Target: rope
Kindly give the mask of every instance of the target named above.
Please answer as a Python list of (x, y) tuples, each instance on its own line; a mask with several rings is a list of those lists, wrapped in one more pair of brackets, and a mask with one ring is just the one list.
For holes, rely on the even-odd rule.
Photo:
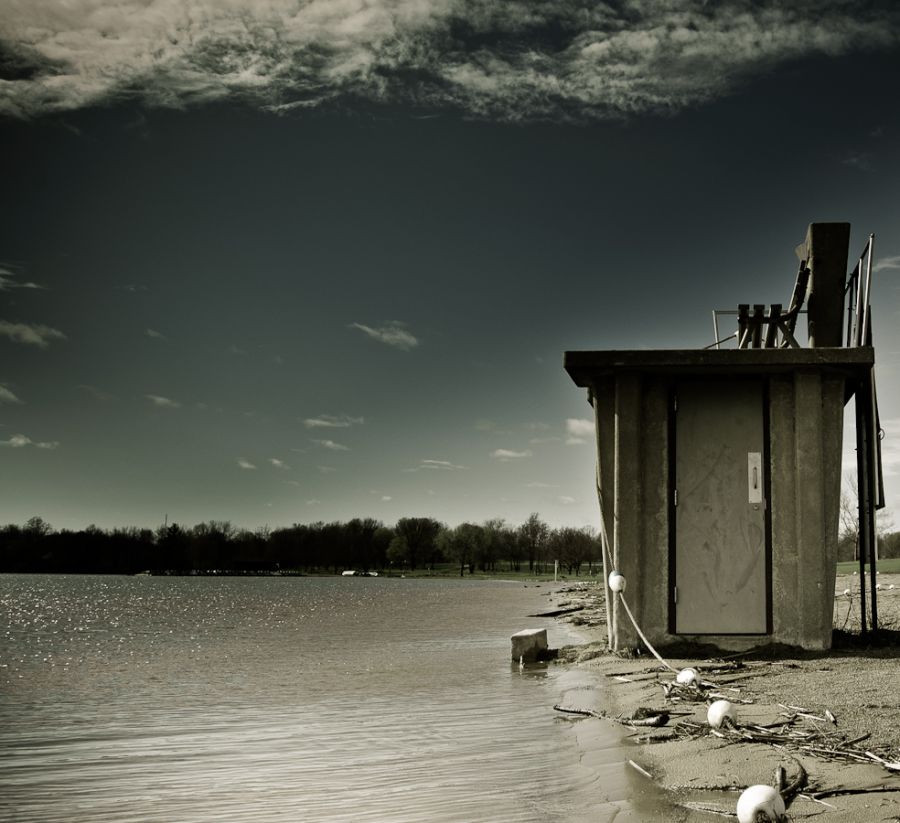
[(630, 610), (624, 597), (624, 592), (618, 592), (620, 601), (623, 606), (635, 629), (643, 642), (656, 659), (671, 671), (677, 673), (678, 671), (660, 656), (660, 655), (650, 643), (642, 632)]

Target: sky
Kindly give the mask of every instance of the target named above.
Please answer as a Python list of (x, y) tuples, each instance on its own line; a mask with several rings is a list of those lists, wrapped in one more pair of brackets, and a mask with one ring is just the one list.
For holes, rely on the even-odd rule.
[[(712, 311), (747, 303), (788, 303), (798, 265), (794, 250), (813, 221), (850, 221), (851, 267), (870, 233), (876, 234), (872, 305), (888, 505), (900, 512), (900, 113), (900, 9), (892, 2), (770, 2), (378, 0), (67, 0), (0, 0), (0, 525), (40, 516), (57, 528), (188, 525), (216, 518), (247, 528), (371, 516), (390, 524), (404, 516), (432, 516), (448, 524), (502, 517), (515, 526), (535, 511), (553, 526), (598, 526), (591, 406), (561, 367), (566, 349), (698, 348), (713, 343)], [(844, 438), (848, 469), (853, 463), (853, 438)]]

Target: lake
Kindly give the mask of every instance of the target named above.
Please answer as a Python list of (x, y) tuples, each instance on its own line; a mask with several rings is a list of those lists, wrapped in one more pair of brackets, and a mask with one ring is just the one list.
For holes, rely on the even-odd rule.
[(510, 634), (524, 628), (547, 627), (552, 648), (579, 641), (569, 628), (552, 620), (525, 616), (549, 607), (550, 588), (511, 582), (380, 578), (247, 577), (135, 577), (0, 575), (0, 820), (39, 823), (265, 821), (603, 821), (644, 819), (628, 803), (636, 785), (615, 729), (595, 719), (572, 719), (552, 710), (554, 704), (597, 706), (596, 681), (591, 673), (552, 664), (524, 668), (509, 664)]

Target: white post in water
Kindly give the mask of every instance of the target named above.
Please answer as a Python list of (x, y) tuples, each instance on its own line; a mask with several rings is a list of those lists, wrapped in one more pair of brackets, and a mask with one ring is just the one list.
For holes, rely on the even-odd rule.
[(557, 582), (559, 561), (555, 559), (554, 564), (554, 582)]

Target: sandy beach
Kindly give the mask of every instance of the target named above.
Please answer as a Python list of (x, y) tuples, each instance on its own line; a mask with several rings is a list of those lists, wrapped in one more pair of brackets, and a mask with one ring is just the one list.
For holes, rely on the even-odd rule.
[[(638, 790), (642, 780), (660, 789), (668, 808), (657, 819), (693, 822), (736, 817), (735, 810), (740, 791), (752, 784), (774, 784), (778, 768), (783, 767), (791, 820), (818, 818), (837, 821), (900, 821), (900, 669), (900, 575), (880, 575), (878, 638), (861, 639), (858, 633), (858, 601), (852, 610), (845, 589), (857, 590), (859, 577), (839, 575), (836, 585), (835, 627), (839, 629), (833, 650), (812, 652), (786, 648), (764, 648), (734, 656), (708, 648), (659, 650), (675, 671), (689, 666), (698, 670), (704, 685), (699, 689), (673, 688), (676, 675), (649, 654), (623, 655), (608, 652), (601, 584), (568, 584), (550, 595), (555, 609), (575, 609), (560, 618), (574, 623), (590, 642), (560, 650), (560, 664), (584, 666), (600, 674), (605, 684), (593, 707), (595, 715), (578, 718), (577, 723), (613, 723), (622, 727)], [(718, 698), (728, 699), (737, 710), (737, 728), (716, 732), (707, 725), (707, 704)], [(660, 726), (631, 725), (627, 721), (646, 710), (670, 714)]]

